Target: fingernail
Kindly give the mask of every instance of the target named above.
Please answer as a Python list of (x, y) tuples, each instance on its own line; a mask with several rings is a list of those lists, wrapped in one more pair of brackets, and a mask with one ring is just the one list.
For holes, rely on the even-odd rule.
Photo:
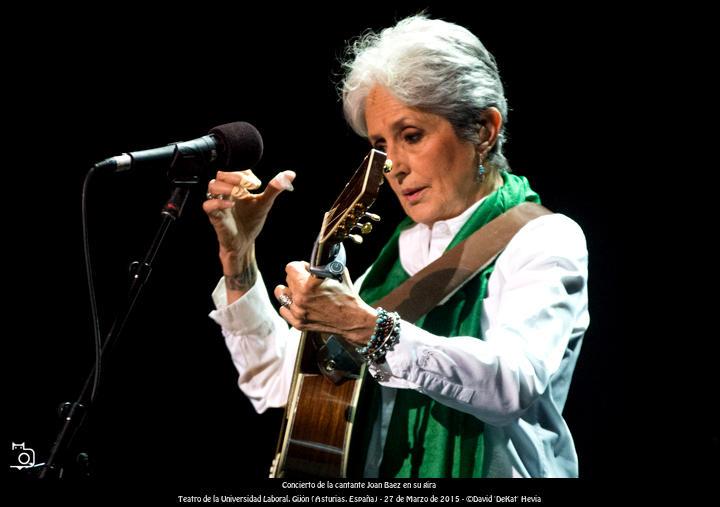
[(284, 173), (279, 173), (275, 178), (277, 182), (283, 190), (293, 191), (294, 187), (289, 177)]

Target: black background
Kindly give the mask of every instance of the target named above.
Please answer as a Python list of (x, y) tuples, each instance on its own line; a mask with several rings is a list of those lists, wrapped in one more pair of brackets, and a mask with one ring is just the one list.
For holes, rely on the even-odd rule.
[[(93, 162), (121, 153), (196, 138), (215, 125), (242, 119), (255, 125), (263, 135), (266, 153), (254, 172), (265, 181), (284, 168), (296, 170), (295, 192), (280, 195), (256, 250), (268, 287), (284, 281), (284, 263), (307, 258), (322, 217), (368, 148), (345, 124), (335, 89), (344, 42), (369, 27), (378, 29), (419, 10), (422, 4), (293, 7), (209, 5), (168, 14), (131, 6), (95, 12), (66, 10), (14, 13), (5, 22), (21, 28), (4, 42), (11, 71), (6, 94), (13, 151), (6, 158), (4, 205), (5, 267), (8, 301), (4, 314), (7, 373), (8, 446), (22, 440), (44, 460), (59, 425), (55, 407), (76, 395), (92, 363), (92, 338), (81, 242), (80, 195), (84, 175)], [(691, 337), (668, 364), (665, 346), (682, 332), (669, 315), (682, 290), (652, 281), (671, 276), (673, 266), (660, 259), (664, 252), (649, 247), (665, 229), (668, 217), (645, 210), (638, 202), (665, 198), (656, 179), (652, 153), (666, 149), (665, 140), (648, 133), (664, 100), (653, 75), (662, 75), (672, 48), (653, 12), (630, 13), (623, 9), (498, 8), (446, 1), (431, 5), (430, 14), (463, 24), (479, 36), (498, 61), (510, 106), (506, 154), (515, 172), (527, 176), (547, 207), (576, 219), (586, 233), (590, 255), (590, 323), (565, 412), (579, 454), (581, 476), (590, 483), (678, 473), (697, 476), (716, 467), (717, 433), (711, 416), (697, 418), (705, 394), (678, 388), (695, 345)], [(243, 486), (266, 476), (279, 426), (279, 409), (258, 416), (235, 384), (237, 376), (217, 327), (207, 316), (212, 307), (210, 296), (220, 274), (215, 238), (200, 207), (202, 192), (197, 191), (159, 256), (153, 277), (122, 340), (106, 366), (101, 398), (93, 411), (87, 444), (96, 478), (128, 484)], [(169, 189), (161, 171), (97, 177), (90, 193), (90, 228), (103, 325), (107, 328), (128, 286), (127, 265), (142, 256), (155, 231)], [(401, 213), (387, 187), (373, 210), (385, 219), (361, 247), (347, 246), (351, 271), (359, 275), (376, 255)], [(676, 456), (687, 448), (701, 451), (703, 460), (684, 461)], [(693, 381), (704, 388), (710, 377), (701, 370)]]

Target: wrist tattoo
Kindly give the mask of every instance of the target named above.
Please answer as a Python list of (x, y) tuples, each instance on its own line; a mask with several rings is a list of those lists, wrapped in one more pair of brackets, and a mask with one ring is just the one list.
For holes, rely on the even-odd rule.
[(241, 272), (233, 275), (224, 275), (227, 288), (232, 290), (245, 291), (249, 290), (254, 284), (256, 280), (256, 273), (252, 266), (249, 266)]

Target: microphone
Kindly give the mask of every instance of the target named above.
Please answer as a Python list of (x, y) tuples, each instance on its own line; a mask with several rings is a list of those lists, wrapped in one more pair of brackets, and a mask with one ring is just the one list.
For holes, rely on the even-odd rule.
[(239, 170), (248, 169), (259, 161), (263, 152), (263, 143), (261, 135), (254, 126), (246, 122), (235, 122), (213, 127), (207, 135), (190, 141), (180, 142), (157, 148), (132, 152), (109, 158), (95, 164), (95, 169), (108, 170), (118, 172), (162, 165), (169, 166), (173, 160), (177, 151), (179, 155), (195, 158), (208, 166)]

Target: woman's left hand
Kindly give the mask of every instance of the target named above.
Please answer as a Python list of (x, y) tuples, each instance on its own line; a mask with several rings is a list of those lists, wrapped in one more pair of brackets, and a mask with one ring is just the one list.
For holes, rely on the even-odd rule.
[(313, 276), (309, 271), (309, 264), (305, 262), (291, 262), (286, 267), (286, 280), (287, 286), (279, 285), (274, 290), (275, 297), (279, 299), (282, 294), (289, 297), (292, 302), (281, 307), (280, 314), (289, 324), (299, 330), (323, 332), (341, 336), (357, 347), (367, 344), (374, 330), (378, 311), (368, 305), (347, 286), (332, 279), (324, 279)]

